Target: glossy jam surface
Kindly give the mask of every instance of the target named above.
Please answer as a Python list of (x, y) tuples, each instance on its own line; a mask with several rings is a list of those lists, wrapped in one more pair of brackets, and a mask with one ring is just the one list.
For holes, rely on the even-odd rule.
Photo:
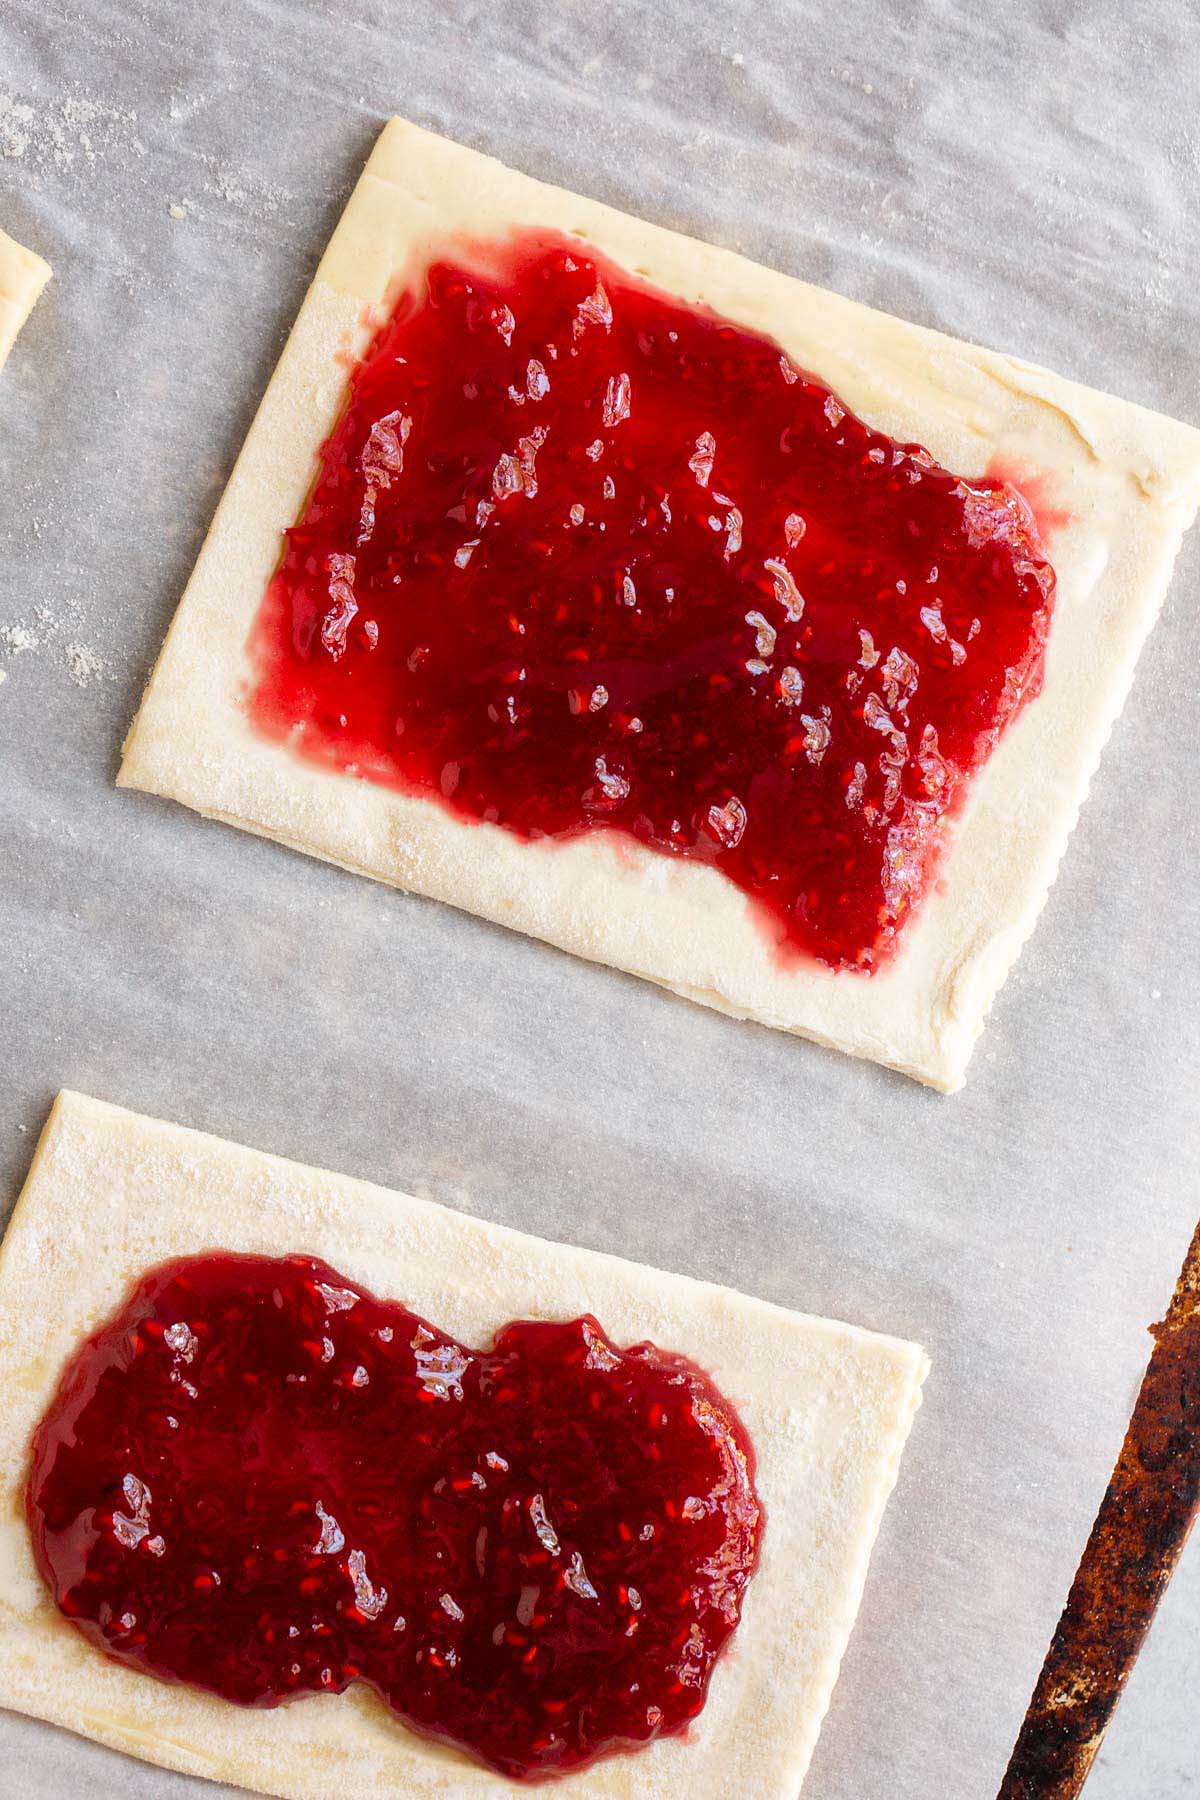
[(870, 429), (766, 339), (647, 287), (576, 241), (521, 234), (434, 263), (405, 289), (350, 378), (346, 409), (323, 451), (319, 480), (287, 543), (252, 636), (249, 710), (259, 729), (310, 759), (440, 800), (460, 818), (495, 822), (528, 839), (604, 828), (718, 868), (749, 895), (782, 952), (867, 971), (885, 962), (935, 874), (947, 820), (1013, 714), (1039, 686), (1054, 583), (1029, 507), (1007, 483), (957, 479), (922, 450)]
[(472, 1352), (397, 1304), (382, 1302), (315, 1259), (206, 1256), (165, 1265), (144, 1277), (118, 1313), (77, 1351), (35, 1436), (27, 1507), (37, 1562), (60, 1608), (103, 1651), (136, 1668), (258, 1706), (367, 1681), (412, 1729), (458, 1746), (516, 1779), (552, 1775), (683, 1728), (703, 1708), (711, 1667), (736, 1625), (762, 1531), (749, 1442), (731, 1407), (697, 1368), (646, 1343), (618, 1353), (594, 1320), (510, 1323), (487, 1352)]

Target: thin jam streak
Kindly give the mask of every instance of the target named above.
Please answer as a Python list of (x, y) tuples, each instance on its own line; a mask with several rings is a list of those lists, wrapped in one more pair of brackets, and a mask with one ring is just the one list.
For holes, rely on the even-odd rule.
[(1054, 583), (1029, 507), (1004, 481), (965, 481), (864, 423), (764, 338), (649, 288), (577, 241), (526, 232), (436, 261), (406, 287), (350, 380), (345, 411), (323, 451), (318, 482), (287, 543), (252, 637), (251, 715), (261, 730), (309, 759), (440, 800), (462, 819), (494, 822), (530, 840), (603, 828), (720, 869), (759, 907), (782, 951), (870, 972), (885, 962), (935, 874), (947, 819), (1021, 703), (1039, 689)]
[(732, 1408), (698, 1368), (647, 1343), (619, 1353), (594, 1319), (508, 1324), (487, 1353), (469, 1350), (396, 1303), (380, 1301), (318, 1260), (210, 1255), (168, 1264), (144, 1276), (120, 1311), (77, 1351), (35, 1436), (27, 1507), (37, 1563), (61, 1610), (104, 1652), (136, 1668), (258, 1707), (366, 1681), (413, 1730), (460, 1747), (512, 1778), (548, 1777), (682, 1729), (703, 1707), (712, 1666), (736, 1625), (762, 1532), (750, 1444)]

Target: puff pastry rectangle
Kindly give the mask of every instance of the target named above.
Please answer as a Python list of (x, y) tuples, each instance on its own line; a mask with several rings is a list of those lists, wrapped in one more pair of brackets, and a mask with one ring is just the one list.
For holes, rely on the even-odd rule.
[(0, 1701), (152, 1762), (298, 1800), (358, 1800), (365, 1793), (402, 1799), (526, 1792), (460, 1755), (409, 1733), (366, 1691), (308, 1698), (272, 1711), (246, 1708), (144, 1676), (100, 1656), (57, 1611), (36, 1575), (21, 1504), (29, 1440), (71, 1349), (115, 1307), (134, 1278), (162, 1260), (216, 1248), (259, 1254), (310, 1253), (467, 1340), (484, 1344), (508, 1318), (594, 1315), (621, 1344), (648, 1338), (705, 1366), (737, 1407), (757, 1452), (756, 1480), (768, 1524), (732, 1650), (717, 1664), (705, 1709), (687, 1733), (547, 1785), (562, 1800), (738, 1795), (748, 1800), (792, 1800), (805, 1772), (857, 1609), (871, 1549), (928, 1366), (919, 1347), (840, 1324), (801, 1316), (722, 1288), (520, 1234), (434, 1205), (65, 1093), (57, 1100), (0, 1254)]
[(0, 370), (4, 364), (23, 325), (51, 275), (50, 265), (0, 230)]
[[(947, 1091), (960, 1085), (988, 1006), (1039, 912), (1200, 496), (1200, 433), (1032, 366), (926, 331), (514, 172), (397, 119), (385, 128), (323, 259), (222, 501), (129, 739), (120, 779), (375, 877), (453, 903), (582, 955), (636, 973), (702, 1002), (893, 1066)], [(381, 305), (393, 281), (457, 235), (492, 236), (525, 224), (571, 231), (658, 287), (771, 337), (872, 426), (926, 447), (940, 463), (971, 479), (998, 462), (1032, 480), (1061, 520), (1048, 542), (1058, 581), (1043, 693), (1013, 723), (977, 781), (942, 873), (893, 962), (877, 976), (779, 964), (740, 891), (714, 870), (592, 833), (564, 843), (524, 841), (494, 825), (463, 823), (433, 802), (305, 763), (252, 732), (240, 704), (247, 636), (278, 556), (282, 531), (297, 518), (344, 391), (346, 354), (365, 348), (365, 310)]]

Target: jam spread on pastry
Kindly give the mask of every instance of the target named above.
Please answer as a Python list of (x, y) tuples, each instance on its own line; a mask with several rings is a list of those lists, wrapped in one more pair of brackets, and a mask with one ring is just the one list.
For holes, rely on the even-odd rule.
[(254, 626), (248, 709), (257, 728), (309, 760), (433, 799), (466, 820), (491, 822), (530, 840), (604, 830), (713, 866), (745, 892), (782, 956), (869, 972), (885, 964), (936, 875), (948, 823), (1004, 728), (1040, 684), (1055, 581), (1028, 504), (1002, 479), (965, 480), (859, 419), (767, 338), (649, 287), (574, 238), (526, 230), (441, 257), (405, 285), (350, 376), (345, 405)]
[(684, 1729), (703, 1707), (713, 1665), (735, 1629), (763, 1529), (750, 1445), (733, 1409), (699, 1368), (648, 1343), (618, 1351), (594, 1319), (511, 1322), (484, 1352), (467, 1348), (395, 1302), (380, 1300), (315, 1258), (212, 1254), (169, 1263), (143, 1276), (117, 1313), (75, 1352), (35, 1436), (26, 1504), (38, 1566), (61, 1611), (104, 1652), (135, 1668), (257, 1707), (365, 1681), (415, 1731), (459, 1747), (511, 1778), (550, 1776)]

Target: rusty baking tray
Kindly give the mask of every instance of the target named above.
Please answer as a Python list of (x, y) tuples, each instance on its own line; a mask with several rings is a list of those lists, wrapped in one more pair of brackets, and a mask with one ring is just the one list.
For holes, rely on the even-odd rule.
[(1165, 1318), (1150, 1328), (1155, 1343), (1121, 1449), (1014, 1748), (997, 1800), (1074, 1800), (1083, 1787), (1110, 1720), (1200, 1508), (1200, 1229), (1198, 1225)]

